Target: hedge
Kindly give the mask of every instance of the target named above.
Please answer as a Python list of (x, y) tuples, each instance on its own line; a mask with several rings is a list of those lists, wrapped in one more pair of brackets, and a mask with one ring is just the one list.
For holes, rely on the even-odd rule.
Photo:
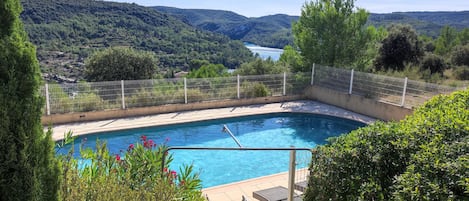
[(349, 134), (332, 139), (330, 144), (317, 147), (314, 151), (310, 171), (309, 186), (305, 195), (305, 200), (469, 200), (469, 89), (448, 95), (441, 95), (433, 98), (415, 111), (414, 114), (399, 122), (378, 122), (366, 127), (353, 131)]

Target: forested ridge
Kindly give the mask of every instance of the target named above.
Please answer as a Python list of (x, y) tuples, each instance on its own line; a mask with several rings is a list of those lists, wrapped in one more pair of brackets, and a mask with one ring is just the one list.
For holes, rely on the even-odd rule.
[[(254, 43), (263, 46), (282, 48), (286, 45), (293, 45), (293, 36), (291, 32), (292, 23), (298, 21), (298, 16), (281, 15), (282, 14), (248, 18), (230, 11), (198, 9), (183, 9), (159, 6), (154, 8), (159, 11), (170, 14), (185, 21), (190, 24), (202, 29), (224, 34), (233, 39), (237, 39)], [(432, 37), (437, 37), (444, 26), (450, 26), (459, 30), (465, 28), (469, 28), (469, 11), (463, 11), (461, 12), (401, 12), (382, 14), (370, 14), (368, 21), (368, 25), (381, 26), (388, 26), (392, 24), (409, 24), (420, 34)]]
[(291, 26), (293, 22), (298, 20), (298, 16), (291, 16), (282, 14), (272, 15), (254, 18), (249, 18), (230, 11), (202, 9), (182, 9), (170, 7), (158, 6), (152, 8), (165, 13), (170, 14), (192, 25), (201, 29), (223, 34), (233, 39), (254, 43), (262, 46), (282, 48), (286, 45), (293, 45), (293, 37), (291, 33)]
[[(158, 69), (160, 75), (180, 70), (189, 70), (193, 62), (204, 60), (214, 64), (222, 64), (229, 68), (237, 68), (243, 63), (252, 61), (251, 52), (243, 46), (242, 41), (250, 42), (263, 46), (282, 48), (286, 45), (293, 45), (292, 23), (298, 21), (298, 16), (291, 16), (280, 14), (254, 18), (250, 18), (228, 11), (197, 9), (182, 9), (167, 7), (155, 7), (149, 8), (133, 4), (85, 0), (22, 0), (24, 10), (22, 14), (22, 19), (30, 39), (38, 48), (37, 52), (43, 74), (63, 78), (82, 79), (85, 60), (95, 52), (110, 47), (131, 47), (135, 49), (154, 52), (159, 62)], [(389, 26), (394, 23), (409, 24), (420, 34), (436, 38), (444, 26), (448, 25), (459, 30), (469, 27), (469, 11), (462, 12), (411, 12), (384, 14), (370, 14), (367, 24), (377, 26)]]
[(412, 26), (419, 34), (426, 35), (432, 37), (436, 37), (440, 34), (440, 30), (445, 26), (449, 26), (460, 30), (465, 28), (469, 28), (469, 11), (463, 11), (461, 12), (400, 12), (384, 14), (371, 14), (369, 18), (369, 23), (375, 26), (387, 26), (391, 24), (408, 24)]
[(191, 60), (198, 59), (208, 60), (212, 63), (219, 63), (231, 68), (235, 68), (244, 62), (252, 59), (252, 54), (243, 45), (241, 41), (234, 41), (223, 35), (197, 29), (171, 16), (159, 12), (153, 9), (132, 4), (85, 0), (22, 0), (24, 10), (21, 16), (30, 39), (38, 47), (38, 57), (43, 72), (74, 78), (82, 78), (82, 71), (85, 59), (92, 53), (103, 48), (115, 46), (123, 46), (143, 50), (155, 52), (159, 61), (159, 69), (172, 68), (184, 69), (188, 67)]

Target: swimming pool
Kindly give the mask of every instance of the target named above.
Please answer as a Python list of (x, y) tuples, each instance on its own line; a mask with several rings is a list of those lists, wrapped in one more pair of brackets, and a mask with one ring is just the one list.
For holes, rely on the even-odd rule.
[[(293, 146), (301, 148), (312, 148), (319, 144), (325, 144), (327, 138), (340, 135), (365, 125), (366, 124), (346, 119), (321, 115), (297, 113), (274, 113), (276, 114), (260, 115), (187, 123), (178, 125), (151, 127), (94, 134), (80, 137), (87, 138), (84, 147), (94, 147), (97, 138), (107, 143), (111, 153), (118, 153), (127, 149), (128, 145), (140, 141), (140, 136), (144, 135), (158, 144), (165, 143), (169, 146), (215, 147), (239, 147), (228, 133), (222, 131), (225, 124), (239, 140), (244, 147), (276, 148)], [(194, 170), (198, 171), (204, 188), (225, 184), (262, 176), (288, 171), (289, 152), (285, 151), (204, 151), (172, 150), (174, 160), (171, 164), (171, 169), (178, 170), (182, 164), (193, 164)], [(311, 158), (309, 152), (305, 151), (297, 153), (303, 157)], [(80, 143), (76, 143), (77, 149)], [(79, 137), (77, 142), (82, 141)], [(306, 162), (303, 166), (307, 166)]]

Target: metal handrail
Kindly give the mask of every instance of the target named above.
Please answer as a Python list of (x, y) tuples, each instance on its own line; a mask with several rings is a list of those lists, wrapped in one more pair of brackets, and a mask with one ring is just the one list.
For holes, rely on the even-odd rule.
[(310, 148), (297, 148), (293, 147), (287, 148), (253, 148), (241, 147), (237, 148), (215, 147), (169, 147), (168, 149), (164, 151), (164, 154), (162, 158), (162, 175), (166, 174), (165, 173), (164, 171), (165, 165), (165, 160), (167, 153), (171, 150), (215, 150), (238, 151), (290, 151), (289, 175), (288, 182), (288, 196), (287, 200), (289, 201), (293, 201), (294, 190), (295, 166), (295, 157), (296, 151), (308, 151), (312, 153), (314, 151)]
[(240, 148), (243, 147), (239, 141), (234, 135), (231, 131), (227, 126), (228, 125), (223, 125), (222, 133), (223, 132), (227, 132), (237, 144)]
[(238, 147), (231, 148), (227, 147), (168, 147), (164, 152), (164, 154), (162, 158), (162, 169), (161, 167), (162, 174), (164, 174), (165, 162), (165, 157), (169, 151), (174, 150), (205, 150), (214, 151), (218, 150), (227, 151), (293, 151), (291, 150), (300, 151), (308, 151), (312, 153), (313, 153), (313, 149), (311, 148), (297, 148), (293, 147), (287, 148), (258, 148)]

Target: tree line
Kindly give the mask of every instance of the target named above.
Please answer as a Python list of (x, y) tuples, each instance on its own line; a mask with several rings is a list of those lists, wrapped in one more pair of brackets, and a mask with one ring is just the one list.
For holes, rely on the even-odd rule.
[(171, 68), (184, 70), (188, 68), (190, 60), (200, 59), (222, 64), (230, 68), (234, 68), (247, 61), (252, 60), (252, 53), (239, 41), (234, 41), (223, 35), (197, 29), (171, 16), (158, 12), (153, 9), (131, 4), (85, 0), (70, 1), (54, 0), (25, 0), (21, 2), (25, 9), (21, 16), (28, 34), (32, 42), (38, 46), (38, 57), (45, 72), (61, 74), (80, 79), (84, 74), (83, 70), (84, 60), (96, 52), (111, 47), (131, 47), (135, 49), (154, 52), (159, 62), (160, 70)]
[[(313, 63), (354, 69), (369, 72), (399, 74), (400, 71), (413, 78), (435, 81), (447, 78), (468, 80), (469, 65), (467, 61), (469, 57), (469, 27), (458, 32), (455, 28), (447, 26), (441, 29), (439, 37), (434, 39), (424, 35), (420, 35), (409, 25), (396, 24), (386, 27), (377, 27), (366, 25), (369, 14), (366, 10), (354, 7), (354, 0), (323, 0), (306, 3), (299, 20), (293, 27), (293, 32), (295, 39), (295, 47), (286, 49), (286, 54), (294, 55), (296, 51), (300, 52), (297, 58), (305, 64), (299, 70), (306, 71), (310, 69)], [(295, 66), (299, 61), (291, 61)]]

